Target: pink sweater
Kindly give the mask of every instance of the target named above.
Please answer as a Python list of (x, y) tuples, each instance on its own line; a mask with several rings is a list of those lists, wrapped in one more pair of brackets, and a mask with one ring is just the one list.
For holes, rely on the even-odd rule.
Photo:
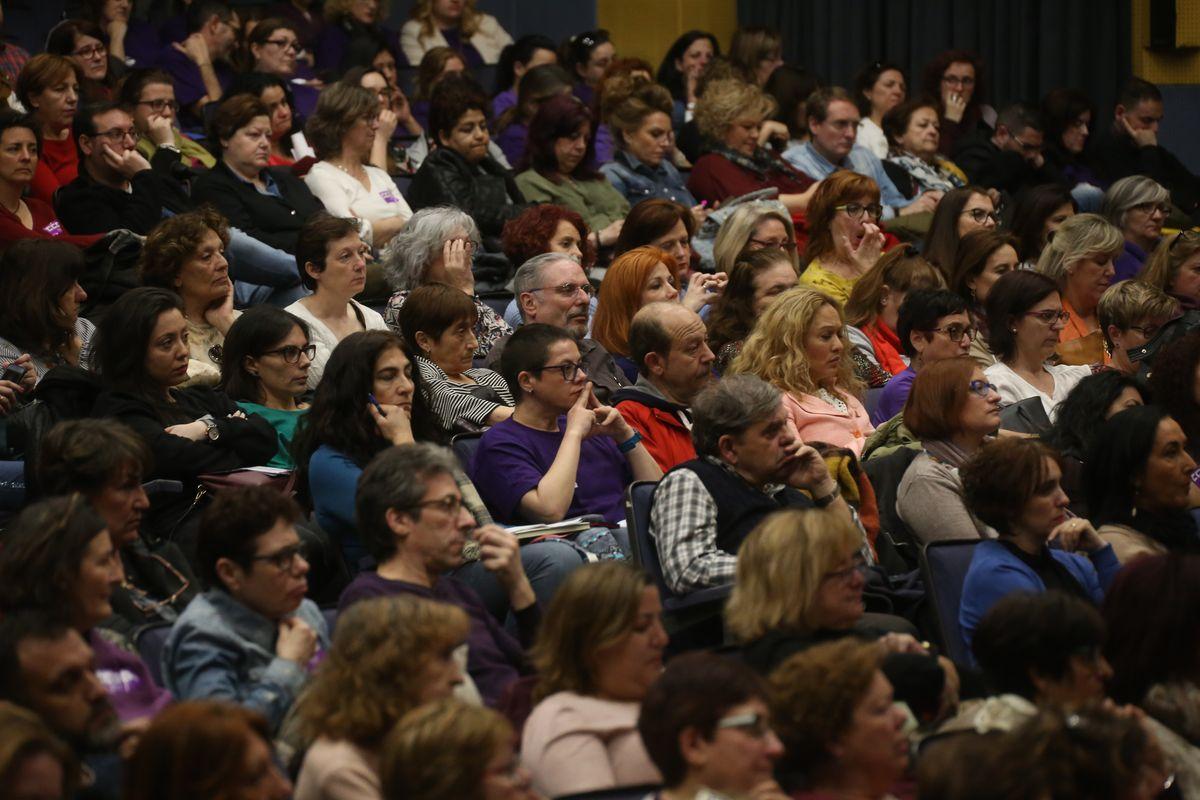
[(866, 439), (874, 430), (865, 407), (857, 398), (847, 394), (841, 394), (849, 413), (844, 413), (815, 395), (794, 395), (785, 391), (783, 398), (784, 406), (804, 443), (821, 442), (851, 450), (856, 456), (860, 456)]

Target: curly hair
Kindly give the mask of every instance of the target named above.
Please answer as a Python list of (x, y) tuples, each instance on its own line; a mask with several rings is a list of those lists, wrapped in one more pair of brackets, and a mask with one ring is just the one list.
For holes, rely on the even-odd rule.
[(666, 88), (638, 74), (614, 76), (603, 81), (601, 85), (601, 117), (617, 134), (618, 143), (623, 142), (623, 137), (634, 133), (641, 127), (648, 116), (656, 112), (671, 116), (673, 109), (672, 96)]
[(772, 726), (785, 748), (785, 754), (778, 766), (810, 774), (827, 766), (833, 758), (830, 748), (851, 726), (855, 709), (868, 692), (882, 665), (882, 654), (876, 642), (864, 643), (852, 636), (840, 641), (816, 646), (788, 658), (770, 675), (769, 682)]
[(753, 328), (756, 320), (756, 314), (754, 309), (755, 289), (754, 282), (758, 275), (779, 263), (785, 263), (795, 271), (792, 255), (778, 248), (767, 248), (760, 250), (742, 252), (728, 272), (728, 281), (724, 291), (713, 304), (707, 323), (708, 343), (714, 353), (718, 353), (727, 344), (745, 339)]
[(913, 289), (930, 289), (945, 288), (945, 281), (940, 271), (922, 257), (913, 245), (894, 248), (882, 256), (871, 269), (854, 284), (845, 307), (847, 322), (857, 327), (870, 324), (878, 318), (885, 289), (906, 293)]
[(1150, 393), (1147, 388), (1135, 378), (1114, 370), (1104, 370), (1083, 378), (1071, 391), (1058, 407), (1057, 416), (1050, 430), (1043, 437), (1044, 441), (1064, 455), (1083, 460), (1094, 438), (1105, 421), (1108, 410), (1125, 389), (1134, 389), (1141, 397), (1143, 402), (1149, 402)]
[(381, 781), (384, 798), (411, 800), (485, 800), (483, 783), (488, 765), (507, 747), (511, 747), (514, 735), (511, 725), (500, 713), (488, 708), (469, 705), (453, 700), (445, 700), (415, 708), (404, 716), (384, 741), (381, 757)]
[[(811, 376), (805, 341), (809, 329), (819, 311), (827, 305), (836, 310), (842, 322), (842, 310), (836, 300), (825, 292), (806, 286), (799, 286), (781, 294), (759, 318), (739, 354), (730, 366), (730, 374), (747, 373), (755, 375), (790, 393), (797, 395), (813, 394), (819, 388)], [(859, 395), (863, 386), (854, 372), (850, 345), (843, 326), (838, 335), (843, 344), (834, 391), (846, 395)]]
[(1157, 404), (1178, 421), (1190, 443), (1200, 442), (1200, 408), (1197, 404), (1194, 390), (1197, 368), (1200, 364), (1200, 331), (1192, 331), (1164, 346), (1155, 357), (1152, 370), (1149, 377), (1149, 387)]
[(469, 619), (459, 607), (408, 595), (372, 598), (353, 605), (339, 616), (331, 647), (325, 659), (295, 705), (300, 729), (305, 737), (348, 740), (364, 748), (375, 748), (403, 715), (427, 699), (423, 682), (430, 659), (449, 657), (449, 652), (465, 641), (469, 628)]
[(809, 204), (807, 215), (810, 237), (801, 261), (805, 264), (833, 253), (835, 249), (832, 231), (832, 225), (838, 206), (865, 198), (872, 203), (879, 203), (880, 191), (878, 184), (869, 177), (847, 170), (838, 170), (820, 182)]
[(229, 247), (230, 235), (227, 220), (211, 206), (206, 205), (197, 210), (177, 215), (161, 221), (149, 234), (143, 244), (138, 266), (143, 285), (177, 291), (176, 281), (185, 263), (195, 255), (207, 233), (216, 232), (224, 248)]
[(679, 268), (671, 255), (657, 248), (644, 246), (626, 252), (612, 262), (599, 288), (597, 309), (593, 318), (591, 338), (602, 345), (609, 353), (629, 357), (629, 328), (633, 317), (641, 305), (641, 294), (650, 275), (660, 262), (666, 265), (678, 289), (679, 283)]
[(566, 221), (577, 231), (583, 256), (582, 264), (586, 270), (594, 264), (596, 256), (595, 247), (589, 239), (589, 231), (581, 215), (577, 212), (563, 206), (548, 203), (532, 205), (516, 217), (507, 221), (502, 232), (502, 250), (515, 269), (534, 256), (550, 252), (548, 248), (560, 222)]
[(694, 117), (701, 134), (717, 141), (722, 140), (727, 129), (736, 119), (751, 118), (761, 121), (770, 117), (776, 112), (776, 101), (757, 86), (737, 79), (721, 79), (708, 83), (703, 94), (695, 103)]

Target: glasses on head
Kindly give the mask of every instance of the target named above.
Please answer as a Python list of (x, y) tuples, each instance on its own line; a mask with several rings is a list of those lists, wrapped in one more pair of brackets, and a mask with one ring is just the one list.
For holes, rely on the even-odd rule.
[(756, 738), (763, 738), (772, 732), (768, 718), (764, 715), (753, 711), (741, 714), (732, 715), (719, 719), (716, 725), (716, 729), (731, 729), (740, 730)]
[(72, 52), (73, 56), (87, 59), (107, 54), (107, 47), (103, 44), (98, 44), (83, 48)]
[(178, 111), (179, 107), (178, 102), (172, 99), (157, 99), (153, 100), (138, 101), (137, 105), (147, 105), (151, 107), (152, 111), (156, 112), (160, 112), (167, 108), (174, 112)]
[(314, 358), (317, 349), (315, 344), (310, 344), (302, 347), (290, 345), (280, 348), (263, 352), (262, 356), (273, 355), (279, 355), (287, 364), (296, 364), (302, 354), (311, 362)]
[(941, 79), (943, 83), (964, 87), (971, 87), (975, 85), (975, 78), (968, 76), (944, 75)]
[(1168, 252), (1174, 249), (1177, 244), (1184, 240), (1194, 241), (1200, 238), (1200, 232), (1192, 229), (1182, 231), (1173, 239), (1168, 247)]
[(1171, 211), (1171, 207), (1168, 203), (1158, 202), (1147, 202), (1132, 206), (1131, 209), (1149, 214), (1157, 211), (1165, 216), (1169, 215)]
[(840, 570), (831, 571), (824, 574), (823, 580), (848, 581), (856, 574), (860, 574), (866, 567), (866, 562), (861, 553), (856, 553), (850, 566)]
[(449, 515), (456, 515), (463, 506), (463, 498), (457, 494), (450, 494), (436, 500), (424, 501), (414, 504), (414, 508), (430, 508), (441, 511)]
[(998, 393), (998, 387), (995, 385), (985, 380), (973, 380), (968, 383), (968, 388), (970, 392), (986, 400), (992, 393)]
[(135, 142), (139, 139), (139, 135), (136, 129), (130, 128), (128, 129), (114, 128), (109, 130), (97, 132), (94, 137), (108, 139), (115, 142), (120, 142), (126, 139), (129, 139)]
[(977, 332), (975, 328), (969, 325), (956, 324), (930, 329), (931, 333), (944, 333), (951, 342), (961, 342), (964, 336), (969, 340), (974, 340)]
[(584, 365), (578, 362), (568, 362), (561, 364), (541, 366), (530, 370), (532, 372), (543, 372), (549, 370), (558, 370), (565, 382), (572, 382), (583, 369)]
[(883, 211), (882, 205), (875, 203), (869, 204), (850, 203), (841, 205), (835, 207), (835, 211), (843, 211), (852, 219), (859, 221), (863, 218), (864, 214), (870, 216), (872, 220), (877, 221), (881, 218)]
[(1048, 309), (1041, 311), (1033, 311), (1025, 312), (1024, 316), (1034, 317), (1043, 323), (1048, 325), (1052, 325), (1059, 321), (1064, 323), (1070, 319), (1070, 312), (1063, 310)]
[(590, 298), (595, 294), (595, 288), (588, 282), (577, 284), (569, 282), (553, 286), (538, 287), (528, 291), (553, 291), (563, 298), (573, 298), (581, 291)]
[(966, 210), (962, 213), (971, 217), (976, 223), (983, 224), (986, 220), (991, 219), (994, 223), (998, 225), (1000, 221), (998, 213), (981, 208), (973, 208), (975, 209)]
[(789, 252), (797, 249), (797, 243), (789, 239), (772, 239), (764, 240), (751, 237), (748, 242), (764, 249), (773, 248), (781, 249)]
[(265, 40), (265, 44), (270, 44), (286, 51), (299, 52), (300, 48), (299, 42), (295, 40), (283, 39), (270, 39)]
[(306, 559), (308, 549), (304, 543), (298, 543), (268, 554), (252, 556), (250, 560), (267, 562), (280, 571), (291, 571), (295, 568), (297, 559)]

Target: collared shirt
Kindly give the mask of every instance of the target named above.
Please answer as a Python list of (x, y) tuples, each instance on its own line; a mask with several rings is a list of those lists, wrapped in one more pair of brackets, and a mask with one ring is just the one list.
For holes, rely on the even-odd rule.
[(881, 159), (862, 146), (856, 144), (840, 165), (834, 164), (819, 153), (810, 141), (803, 144), (791, 147), (784, 151), (783, 158), (796, 168), (815, 179), (821, 180), (839, 169), (848, 169), (871, 178), (878, 184), (881, 195), (881, 201), (884, 206), (883, 219), (889, 219), (895, 216), (898, 208), (906, 206), (912, 202), (904, 197), (895, 186), (884, 170)]
[(668, 199), (690, 208), (697, 204), (695, 198), (687, 189), (681, 174), (668, 158), (664, 158), (656, 168), (642, 162), (627, 151), (618, 149), (612, 161), (601, 165), (600, 170), (614, 187), (633, 205), (647, 198), (659, 198)]
[(255, 190), (262, 194), (272, 196), (278, 199), (283, 200), (282, 194), (276, 181), (269, 171), (265, 170), (260, 171), (259, 178), (263, 181), (264, 187), (260, 189), (255, 182), (246, 178), (237, 171), (230, 168), (229, 172), (242, 182), (254, 186)]

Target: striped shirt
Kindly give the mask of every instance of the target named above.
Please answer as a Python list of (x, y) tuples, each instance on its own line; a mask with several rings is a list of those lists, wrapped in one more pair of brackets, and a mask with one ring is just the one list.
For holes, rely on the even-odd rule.
[[(96, 327), (88, 320), (82, 317), (78, 317), (75, 324), (75, 333), (79, 338), (81, 346), (79, 366), (89, 369), (91, 358), (91, 340)], [(63, 358), (50, 354), (37, 354), (31, 353), (31, 362), (37, 371), (39, 382), (52, 367), (67, 363)], [(6, 339), (0, 336), (0, 369), (21, 356), (25, 352)]]
[(464, 384), (451, 381), (443, 370), (430, 360), (417, 355), (414, 360), (420, 372), (423, 393), (430, 408), (438, 418), (442, 428), (451, 433), (461, 432), (465, 429), (475, 430), (488, 426), (488, 418), (499, 405), (514, 406), (513, 399), (507, 381), (493, 370), (482, 368), (472, 368), (465, 371), (463, 375), (473, 380), (475, 384)]

